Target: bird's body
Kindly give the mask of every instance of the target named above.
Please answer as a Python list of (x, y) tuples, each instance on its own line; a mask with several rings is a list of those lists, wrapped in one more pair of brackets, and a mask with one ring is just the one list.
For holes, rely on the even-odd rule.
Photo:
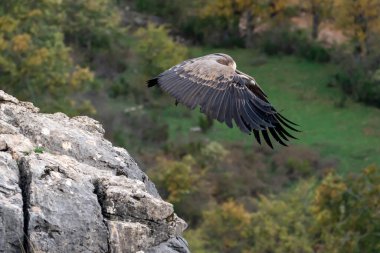
[(294, 123), (288, 120), (275, 110), (268, 100), (265, 94), (254, 78), (236, 69), (236, 62), (227, 54), (217, 53), (187, 60), (179, 64), (160, 74), (155, 78), (148, 81), (148, 88), (157, 85), (176, 99), (176, 103), (181, 103), (191, 109), (199, 105), (201, 111), (209, 117), (225, 123), (231, 128), (234, 120), (240, 130), (248, 134), (254, 133), (258, 142), (261, 143), (260, 132), (268, 145), (272, 147), (271, 141), (269, 137), (269, 133), (278, 142), (283, 145), (286, 145), (284, 141), (288, 141), (288, 137), (295, 138), (284, 128), (288, 128), (294, 131), (298, 131), (293, 127)]

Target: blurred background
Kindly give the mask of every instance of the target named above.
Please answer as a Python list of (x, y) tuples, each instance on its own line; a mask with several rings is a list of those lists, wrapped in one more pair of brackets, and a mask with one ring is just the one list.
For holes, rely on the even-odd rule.
[[(164, 198), (174, 204), (176, 212), (190, 224), (185, 236), (193, 253), (272, 253), (293, 252), (380, 253), (380, 97), (380, 0), (96, 0), (13, 0), (0, 2), (0, 88), (22, 100), (31, 101), (44, 112), (61, 111), (70, 115), (87, 115), (100, 121), (106, 130), (106, 137), (116, 145), (126, 148), (155, 183)], [(208, 119), (196, 110), (190, 111), (181, 105), (175, 106), (174, 99), (155, 88), (147, 89), (145, 82), (171, 66), (189, 58), (216, 52), (225, 52), (235, 59), (240, 70), (254, 77), (267, 93), (271, 102), (289, 119), (299, 124), (302, 131), (289, 147), (275, 146), (274, 150), (258, 145), (252, 137)]]

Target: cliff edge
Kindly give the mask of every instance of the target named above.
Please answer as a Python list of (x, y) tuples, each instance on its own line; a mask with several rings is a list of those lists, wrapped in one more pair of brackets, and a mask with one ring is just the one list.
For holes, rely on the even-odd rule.
[(189, 252), (186, 241), (180, 236), (186, 227), (186, 223), (175, 214), (172, 205), (161, 199), (154, 185), (143, 172), (125, 149), (112, 146), (103, 136), (104, 130), (98, 122), (86, 116), (70, 118), (62, 113), (48, 114), (39, 113), (38, 108), (27, 102), (21, 102), (0, 90), (0, 252), (8, 253), (19, 252), (106, 252), (185, 253)]

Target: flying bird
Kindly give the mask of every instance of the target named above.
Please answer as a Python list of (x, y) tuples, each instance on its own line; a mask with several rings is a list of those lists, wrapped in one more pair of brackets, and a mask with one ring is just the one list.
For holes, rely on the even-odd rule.
[(236, 64), (232, 57), (226, 54), (220, 53), (215, 53), (204, 56), (187, 60), (174, 66), (160, 74), (156, 77), (147, 81), (148, 87), (158, 86), (176, 99), (176, 104), (181, 103), (192, 110), (199, 105), (200, 111), (209, 117), (223, 123), (224, 121), (228, 127), (233, 128), (233, 121), (242, 132), (249, 134), (253, 133), (258, 143), (261, 144), (261, 135), (268, 145), (273, 148), (270, 134), (275, 141), (287, 147), (286, 141), (290, 138), (296, 139), (293, 135), (288, 132), (289, 130), (300, 132), (295, 128), (297, 125), (280, 114), (269, 102), (267, 96), (263, 91), (254, 78), (236, 69)]

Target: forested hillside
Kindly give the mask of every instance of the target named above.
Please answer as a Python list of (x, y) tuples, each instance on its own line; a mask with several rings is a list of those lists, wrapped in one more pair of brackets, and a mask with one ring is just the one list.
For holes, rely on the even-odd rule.
[[(224, 252), (265, 253), (300, 252), (372, 253), (380, 251), (380, 155), (380, 0), (198, 0), (188, 1), (166, 0), (44, 0), (38, 1), (15, 0), (0, 2), (0, 89), (21, 99), (31, 101), (45, 112), (62, 111), (72, 116), (87, 115), (97, 118), (105, 127), (107, 138), (115, 144), (127, 148), (158, 187), (162, 196), (174, 205), (176, 212), (190, 224), (186, 236), (193, 252)], [(301, 131), (288, 148), (276, 144), (273, 150), (255, 143), (253, 137), (207, 118), (196, 109), (191, 111), (181, 105), (175, 106), (174, 99), (158, 89), (146, 87), (146, 81), (185, 59), (221, 51), (232, 56), (241, 70), (254, 77), (280, 112), (299, 125)]]

